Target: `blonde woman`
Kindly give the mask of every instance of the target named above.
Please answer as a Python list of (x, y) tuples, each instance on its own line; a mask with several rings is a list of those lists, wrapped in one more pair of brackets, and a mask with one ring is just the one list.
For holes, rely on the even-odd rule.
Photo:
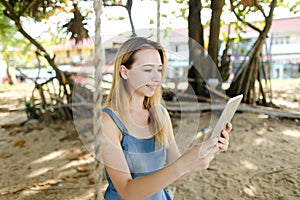
[(161, 90), (160, 86), (166, 70), (167, 63), (165, 52), (161, 46), (157, 43), (141, 37), (136, 37), (130, 39), (123, 43), (116, 55), (112, 86), (108, 97), (106, 106), (103, 109), (102, 126), (102, 156), (105, 166), (105, 171), (108, 184), (104, 197), (108, 200), (117, 200), (121, 199), (138, 200), (146, 199), (149, 200), (166, 200), (171, 199), (169, 195), (164, 188), (182, 176), (193, 171), (207, 169), (216, 152), (227, 150), (229, 142), (228, 132), (231, 130), (231, 124), (228, 124), (226, 130), (222, 131), (222, 137), (205, 141), (205, 150), (203, 150), (203, 144), (194, 146), (181, 155), (177, 147), (174, 137), (170, 118), (166, 110), (161, 105)]

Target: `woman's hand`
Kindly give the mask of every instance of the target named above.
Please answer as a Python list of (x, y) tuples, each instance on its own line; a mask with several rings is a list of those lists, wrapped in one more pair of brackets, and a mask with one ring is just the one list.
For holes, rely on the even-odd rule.
[(219, 151), (217, 144), (218, 140), (219, 139), (215, 138), (213, 139), (209, 139), (198, 145), (196, 145), (192, 147), (182, 154), (182, 155), (179, 159), (180, 165), (180, 169), (185, 173), (183, 174), (188, 173), (194, 171), (203, 170), (208, 168), (211, 161), (213, 160), (215, 153)]
[(220, 152), (223, 152), (227, 150), (229, 145), (229, 133), (232, 129), (232, 125), (231, 123), (227, 123), (226, 126), (225, 130), (222, 130), (221, 135), (218, 139), (218, 143), (217, 145)]
[(180, 164), (178, 165), (181, 167), (178, 169), (183, 171), (181, 172), (188, 173), (194, 171), (207, 169), (208, 168), (210, 163), (213, 159), (216, 153), (219, 152), (225, 151), (228, 149), (229, 141), (229, 132), (231, 131), (232, 127), (231, 123), (227, 123), (225, 130), (222, 130), (221, 136), (218, 138), (208, 139), (198, 145), (196, 145), (192, 147), (182, 154), (182, 155), (178, 160)]

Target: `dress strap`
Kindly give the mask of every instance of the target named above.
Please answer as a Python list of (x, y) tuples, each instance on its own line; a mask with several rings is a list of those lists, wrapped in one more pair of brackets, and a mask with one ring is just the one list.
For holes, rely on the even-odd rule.
[(106, 108), (102, 108), (102, 111), (107, 113), (112, 119), (120, 130), (121, 130), (122, 134), (127, 134), (128, 132), (128, 131), (124, 124), (123, 123), (115, 113), (110, 109), (105, 107)]

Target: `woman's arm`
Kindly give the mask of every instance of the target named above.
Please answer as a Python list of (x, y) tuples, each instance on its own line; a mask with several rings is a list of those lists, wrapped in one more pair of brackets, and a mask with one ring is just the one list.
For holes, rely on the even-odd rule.
[[(149, 175), (133, 179), (131, 176), (129, 169), (120, 144), (121, 133), (112, 120), (107, 114), (103, 114), (102, 121), (105, 125), (102, 130), (103, 138), (102, 155), (106, 169), (118, 193), (121, 197), (123, 199), (137, 200), (144, 199), (154, 194), (170, 184), (185, 174), (191, 172), (191, 171), (207, 169), (211, 160), (214, 158), (214, 154), (218, 151), (217, 143), (217, 139), (210, 140), (206, 141), (204, 145), (197, 145), (186, 151), (183, 155), (179, 157), (179, 154), (174, 153), (174, 158), (178, 156), (174, 161), (162, 169)], [(204, 146), (207, 148), (204, 152), (203, 149)], [(177, 146), (173, 146), (176, 151)]]
[[(131, 177), (129, 173), (124, 172), (120, 172), (119, 170), (106, 166), (106, 169), (109, 174), (112, 181), (118, 193), (122, 199), (126, 200), (128, 199), (133, 200), (137, 200), (144, 199), (154, 194), (172, 183), (183, 175), (192, 171), (199, 170), (207, 169), (211, 160), (214, 158), (214, 153), (219, 150), (216, 150), (216, 147), (211, 149), (209, 153), (202, 157), (198, 156), (201, 147), (200, 145), (194, 147), (190, 149), (186, 152), (180, 158), (168, 165), (162, 169), (149, 175), (133, 179)], [(211, 141), (211, 145), (215, 146), (215, 141)]]

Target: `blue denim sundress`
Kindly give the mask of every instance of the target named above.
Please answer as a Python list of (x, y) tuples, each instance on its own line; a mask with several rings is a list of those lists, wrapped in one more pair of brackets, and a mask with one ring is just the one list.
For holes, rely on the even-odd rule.
[[(111, 109), (107, 108), (103, 108), (102, 111), (106, 112), (113, 120), (121, 131), (122, 135), (121, 146), (133, 179), (150, 174), (164, 167), (166, 160), (166, 148), (162, 147), (158, 149), (155, 149), (155, 143), (154, 138), (144, 139), (139, 139), (129, 134), (128, 130), (122, 122), (118, 117)], [(108, 182), (108, 186), (105, 192), (104, 196), (105, 200), (121, 200), (106, 170), (105, 171), (106, 178)], [(165, 189), (161, 190), (145, 200), (171, 200), (171, 198)]]

